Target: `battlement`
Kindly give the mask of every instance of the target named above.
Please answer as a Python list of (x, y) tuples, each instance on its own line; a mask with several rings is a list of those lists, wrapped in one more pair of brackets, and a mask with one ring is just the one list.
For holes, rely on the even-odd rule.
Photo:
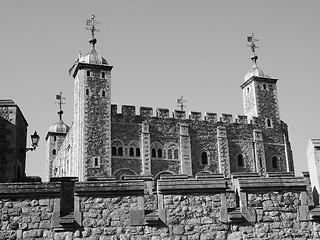
[(204, 121), (216, 123), (219, 122), (230, 124), (232, 123), (245, 124), (256, 124), (258, 119), (256, 118), (249, 120), (247, 116), (241, 115), (236, 115), (221, 113), (219, 116), (217, 113), (205, 112), (203, 115), (201, 112), (191, 111), (187, 114), (186, 111), (178, 110), (173, 110), (170, 115), (170, 110), (166, 108), (156, 108), (155, 113), (152, 107), (140, 107), (138, 115), (136, 112), (136, 107), (131, 105), (122, 105), (119, 113), (117, 104), (112, 104), (111, 107), (112, 116), (121, 116), (127, 118), (141, 117), (148, 118), (176, 119), (181, 120)]

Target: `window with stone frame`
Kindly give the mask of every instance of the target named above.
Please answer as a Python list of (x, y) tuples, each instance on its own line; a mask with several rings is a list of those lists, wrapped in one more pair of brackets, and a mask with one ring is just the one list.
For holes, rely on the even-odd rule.
[(207, 152), (202, 152), (201, 155), (201, 164), (204, 165), (208, 165), (208, 156)]
[(100, 157), (93, 157), (93, 166), (96, 167), (100, 167)]
[(101, 76), (104, 80), (105, 76), (105, 72), (102, 72), (101, 75)]
[(106, 95), (106, 91), (104, 90), (102, 90), (101, 95), (103, 97), (107, 96)]
[(111, 146), (112, 146), (111, 148), (111, 152), (112, 156), (115, 156), (120, 157), (124, 156), (124, 144), (118, 139), (114, 140), (113, 139)]
[(165, 156), (163, 156), (164, 154), (162, 145), (158, 142), (155, 142), (151, 144), (151, 157), (154, 158), (162, 158)]
[(278, 157), (274, 156), (272, 158), (272, 168), (274, 169), (278, 169)]
[(133, 157), (134, 155), (134, 149), (135, 148), (131, 147), (129, 149), (129, 156)]
[(139, 157), (141, 156), (140, 149), (141, 148), (136, 148), (136, 156)]
[(174, 159), (179, 159), (179, 152), (177, 148), (176, 150), (175, 148), (174, 152), (173, 156), (174, 154)]
[(244, 162), (243, 155), (242, 154), (238, 154), (237, 159), (238, 168), (239, 167), (243, 167), (244, 166)]
[(169, 149), (167, 151), (167, 157), (168, 159), (172, 159), (173, 158), (172, 151), (173, 150)]
[(266, 120), (266, 127), (268, 128), (272, 128), (272, 120), (268, 118)]

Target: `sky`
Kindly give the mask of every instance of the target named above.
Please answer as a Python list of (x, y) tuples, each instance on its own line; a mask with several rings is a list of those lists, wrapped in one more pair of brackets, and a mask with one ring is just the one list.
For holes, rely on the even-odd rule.
[(299, 177), (302, 171), (308, 171), (306, 149), (310, 138), (320, 138), (319, 123), (319, 94), (320, 84), (318, 70), (319, 66), (320, 44), (320, 1), (315, 0), (303, 1), (288, 0), (276, 1), (262, 0), (258, 1), (168, 0), (156, 1), (152, 0), (88, 1), (79, 0), (57, 1), (29, 0), (30, 1), (2, 0), (0, 4), (0, 55), (1, 76), (0, 99), (12, 99), (19, 106), (28, 122), (28, 147), (32, 146), (29, 137), (36, 129), (41, 138), (37, 150), (27, 153), (26, 170), (27, 176), (39, 176), (44, 178), (46, 165), (45, 160), (46, 145), (45, 138), (50, 126), (58, 120), (58, 106), (54, 97), (61, 91), (66, 99), (63, 106), (65, 123), (70, 126), (73, 120), (73, 80), (68, 71), (78, 57), (78, 53), (86, 54), (90, 50), (89, 45), (90, 32), (86, 29), (86, 20), (95, 14), (100, 32), (96, 33), (97, 42), (96, 49), (113, 66), (112, 75), (112, 103), (119, 105), (135, 105), (137, 112), (140, 106), (159, 108), (177, 109), (176, 99), (182, 94), (187, 101), (186, 111), (226, 113), (243, 115), (243, 106), (241, 86), (245, 75), (252, 68), (251, 52), (247, 45), (246, 38), (251, 32), (260, 40), (257, 44), (258, 66), (271, 76), (278, 79), (277, 85), (281, 119), (288, 124), (290, 140), (293, 152), (296, 173)]

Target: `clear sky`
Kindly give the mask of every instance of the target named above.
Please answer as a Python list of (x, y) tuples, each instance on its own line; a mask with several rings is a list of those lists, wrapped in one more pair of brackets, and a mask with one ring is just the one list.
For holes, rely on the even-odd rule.
[(288, 124), (297, 176), (307, 169), (306, 150), (309, 138), (320, 138), (320, 130), (319, 94), (320, 85), (318, 72), (320, 51), (319, 45), (320, 41), (320, 1), (253, 1), (173, 0), (152, 1), (148, 0), (92, 1), (54, 1), (32, 0), (26, 1), (2, 0), (0, 4), (0, 54), (1, 77), (0, 92), (0, 99), (13, 99), (20, 107), (29, 124), (28, 136), (36, 129), (41, 137), (39, 148), (35, 152), (27, 152), (27, 175), (44, 177), (45, 167), (46, 134), (50, 126), (58, 120), (58, 107), (55, 103), (55, 95), (62, 91), (66, 101), (64, 107), (64, 121), (70, 126), (73, 120), (73, 80), (68, 74), (68, 70), (77, 59), (79, 50), (85, 55), (89, 50), (89, 31), (85, 30), (86, 21), (93, 13), (101, 23), (98, 27), (96, 50), (114, 66), (112, 73), (112, 103), (134, 105), (137, 110), (141, 106), (176, 109), (176, 99), (182, 94), (188, 102), (186, 111), (191, 111), (243, 114), (242, 93), (240, 87), (247, 71), (252, 67), (250, 50), (247, 46), (246, 38), (252, 31), (259, 40), (257, 53), (259, 57), (258, 66), (271, 76), (278, 79), (278, 93), (281, 119)]

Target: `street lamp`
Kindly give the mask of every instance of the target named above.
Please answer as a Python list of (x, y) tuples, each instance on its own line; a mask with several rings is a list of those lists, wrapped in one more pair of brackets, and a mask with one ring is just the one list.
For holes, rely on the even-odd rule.
[(31, 135), (32, 148), (28, 148), (24, 149), (26, 150), (26, 152), (30, 150), (31, 151), (35, 150), (38, 145), (38, 144), (40, 137), (37, 133), (36, 130), (33, 135)]

